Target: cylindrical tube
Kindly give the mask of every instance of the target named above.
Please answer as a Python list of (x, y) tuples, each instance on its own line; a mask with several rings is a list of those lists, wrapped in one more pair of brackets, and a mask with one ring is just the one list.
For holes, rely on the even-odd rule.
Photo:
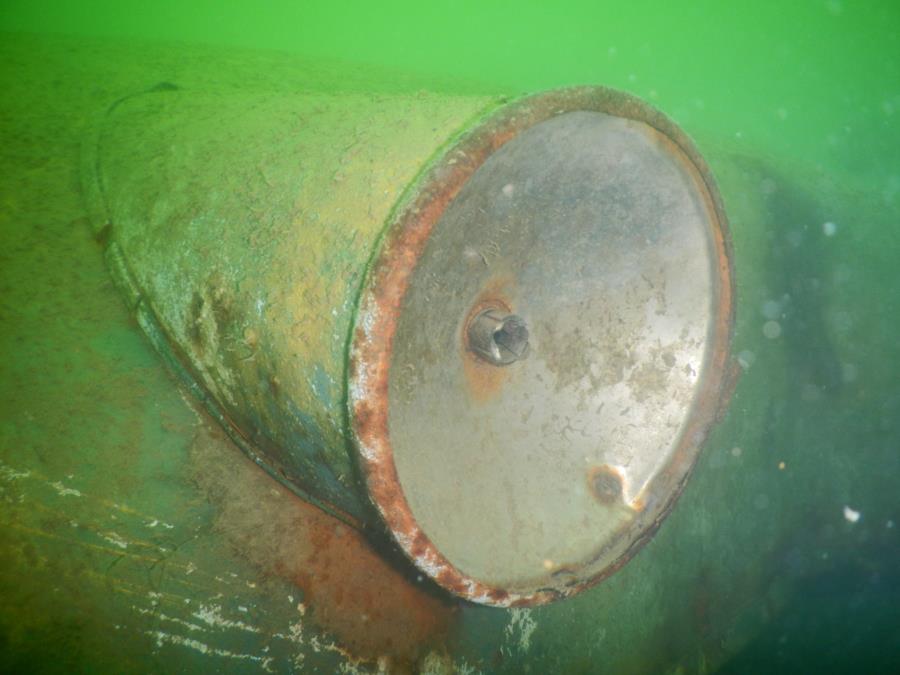
[[(675, 501), (721, 401), (734, 310), (727, 224), (713, 180), (690, 140), (666, 117), (626, 94), (602, 88), (563, 89), (507, 103), (496, 97), (187, 91), (169, 83), (120, 100), (105, 114), (86, 156), (86, 185), (98, 231), (108, 240), (107, 258), (145, 329), (162, 353), (258, 464), (313, 502), (360, 527), (380, 520), (415, 564), (447, 589), (472, 601), (498, 605), (533, 604), (572, 594), (617, 569), (646, 541)], [(486, 316), (498, 322), (479, 349)]]

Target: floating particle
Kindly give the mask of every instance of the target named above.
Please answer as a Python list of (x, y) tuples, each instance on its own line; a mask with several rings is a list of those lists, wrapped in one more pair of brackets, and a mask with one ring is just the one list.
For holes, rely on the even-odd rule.
[(855, 510), (850, 507), (845, 505), (843, 509), (843, 514), (846, 520), (851, 523), (855, 523), (859, 520), (861, 516), (860, 512)]
[(781, 325), (776, 321), (767, 321), (763, 326), (763, 333), (766, 338), (773, 339), (779, 338), (782, 332)]

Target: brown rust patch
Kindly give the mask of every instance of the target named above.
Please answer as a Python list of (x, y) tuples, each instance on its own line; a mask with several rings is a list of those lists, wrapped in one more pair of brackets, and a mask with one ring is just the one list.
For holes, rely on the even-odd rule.
[(587, 476), (589, 491), (601, 504), (611, 505), (621, 502), (623, 498), (623, 480), (619, 471), (607, 465), (592, 467), (588, 472)]
[(510, 370), (485, 362), (469, 349), (467, 336), (470, 323), (482, 312), (489, 309), (497, 309), (507, 313), (513, 313), (511, 297), (514, 280), (507, 275), (491, 278), (482, 290), (461, 327), (461, 334), (458, 342), (460, 346), (460, 356), (463, 366), (463, 370), (469, 392), (474, 400), (480, 403), (487, 401), (499, 394), (505, 381), (509, 378)]
[(233, 446), (217, 429), (207, 424), (199, 430), (191, 449), (192, 478), (217, 510), (215, 525), (238, 556), (249, 561), (260, 572), (260, 580), (277, 579), (299, 586), (309, 611), (308, 617), (354, 657), (372, 661), (386, 657), (394, 670), (411, 672), (428, 651), (443, 641), (455, 622), (457, 608), (447, 599), (438, 597), (408, 578), (370, 547), (361, 533), (318, 510), (273, 481)]
[(488, 595), (494, 604), (502, 604), (508, 599), (509, 595), (507, 592), (501, 589), (492, 589), (488, 591)]
[(721, 421), (724, 417), (739, 382), (743, 374), (743, 369), (740, 364), (736, 359), (732, 359), (728, 364), (728, 369), (718, 403), (718, 408), (716, 414), (716, 420)]

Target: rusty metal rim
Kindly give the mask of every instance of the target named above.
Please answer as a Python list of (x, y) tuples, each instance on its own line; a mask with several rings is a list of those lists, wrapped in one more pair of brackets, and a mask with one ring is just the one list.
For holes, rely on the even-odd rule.
[[(397, 205), (364, 283), (351, 337), (348, 366), (348, 409), (350, 425), (371, 500), (402, 550), (417, 567), (450, 592), (473, 602), (501, 607), (537, 605), (574, 594), (603, 580), (625, 564), (651, 536), (674, 504), (693, 467), (706, 434), (726, 406), (729, 350), (734, 322), (734, 298), (731, 243), (724, 209), (709, 168), (685, 133), (661, 113), (631, 95), (602, 87), (581, 87), (551, 91), (519, 99), (500, 108), (455, 143), (425, 171)], [(398, 480), (388, 428), (388, 383), (394, 333), (408, 282), (433, 228), (462, 187), (490, 155), (523, 131), (554, 116), (578, 110), (600, 112), (645, 123), (673, 142), (690, 162), (689, 169), (707, 200), (717, 261), (717, 311), (702, 377), (691, 415), (670, 461), (659, 477), (671, 486), (663, 504), (653, 511), (650, 523), (640, 517), (627, 531), (639, 531), (631, 545), (613, 562), (597, 570), (589, 569), (596, 564), (589, 561), (581, 568), (590, 570), (589, 576), (556, 587), (518, 592), (485, 584), (464, 574), (444, 557), (417, 524)]]

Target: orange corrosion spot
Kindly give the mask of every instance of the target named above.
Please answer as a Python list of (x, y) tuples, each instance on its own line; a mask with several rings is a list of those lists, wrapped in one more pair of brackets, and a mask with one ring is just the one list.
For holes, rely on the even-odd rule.
[(489, 280), (477, 299), (462, 326), (462, 333), (459, 341), (461, 358), (468, 390), (476, 402), (484, 402), (499, 394), (503, 384), (509, 377), (510, 371), (506, 368), (487, 363), (468, 348), (467, 339), (468, 327), (472, 320), (487, 309), (499, 309), (506, 313), (512, 313), (511, 292), (514, 283), (512, 278), (504, 275)]
[(387, 658), (394, 670), (411, 672), (430, 649), (439, 645), (452, 627), (457, 611), (455, 602), (420, 584), (411, 570), (395, 566), (371, 547), (362, 534), (300, 499), (285, 487), (275, 483), (217, 431), (206, 429), (196, 436), (191, 452), (193, 479), (217, 510), (216, 527), (235, 552), (258, 570), (260, 579), (276, 577), (300, 587), (312, 621), (354, 658), (372, 661)]

